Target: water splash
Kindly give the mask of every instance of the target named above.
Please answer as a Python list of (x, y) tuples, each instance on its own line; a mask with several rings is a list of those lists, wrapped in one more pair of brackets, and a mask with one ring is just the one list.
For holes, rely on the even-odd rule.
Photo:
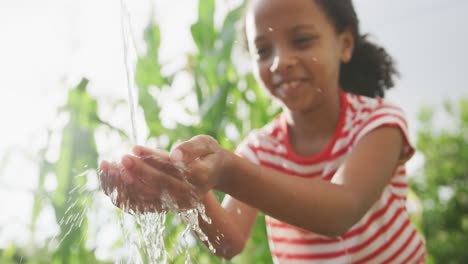
[[(206, 243), (209, 249), (213, 253), (217, 252), (206, 235), (204, 233), (199, 226), (199, 217), (208, 224), (211, 224), (211, 219), (206, 214), (204, 205), (200, 202), (200, 198), (193, 192), (189, 193), (190, 199), (189, 203), (195, 208), (189, 209), (181, 209), (168, 192), (163, 191), (160, 197), (162, 208), (174, 213), (186, 223), (186, 227), (182, 235), (183, 239), (182, 242), (187, 241), (191, 232), (194, 232), (198, 236), (201, 241)], [(146, 155), (139, 158), (146, 160), (146, 159), (151, 159), (156, 160), (164, 166), (173, 168), (178, 172), (173, 174), (173, 175), (186, 184), (190, 186), (192, 185), (187, 179), (185, 175), (187, 173), (185, 165), (180, 163), (172, 163), (160, 158), (159, 156), (153, 155)], [(187, 256), (188, 256), (186, 260), (189, 261), (188, 247), (187, 243), (183, 243), (182, 247), (184, 248)]]
[(143, 239), (144, 249), (144, 253), (146, 254), (149, 263), (166, 263), (167, 259), (167, 254), (165, 250), (164, 240), (164, 236), (163, 236), (165, 228), (166, 213), (144, 213), (136, 216), (136, 221), (141, 227), (141, 234)]
[[(135, 231), (131, 225), (126, 224), (125, 214), (122, 214), (121, 221), (121, 225), (126, 246), (133, 249), (140, 248), (143, 256), (130, 256), (131, 263), (166, 263), (168, 259), (168, 254), (165, 247), (164, 235), (166, 218), (166, 212), (147, 212), (134, 214), (134, 222), (139, 229), (139, 237), (135, 236)], [(131, 128), (132, 135), (131, 139), (133, 144), (140, 144), (137, 137), (136, 120), (136, 109), (138, 101), (137, 89), (136, 89), (134, 68), (138, 57), (132, 32), (130, 14), (124, 0), (120, 0), (122, 36), (124, 51), (124, 60), (127, 78), (128, 98), (128, 102), (130, 110)], [(188, 243), (186, 242), (191, 232), (195, 232), (202, 241), (206, 242), (211, 252), (215, 252), (214, 248), (208, 240), (208, 238), (200, 228), (198, 222), (199, 216), (208, 223), (212, 222), (206, 215), (204, 206), (193, 194), (194, 202), (196, 205), (194, 209), (186, 210), (180, 210), (169, 194), (162, 193), (161, 200), (164, 209), (172, 212), (186, 223), (186, 227), (182, 235), (183, 239), (182, 244), (179, 245), (185, 252), (187, 264), (191, 263)], [(177, 170), (184, 170), (183, 166), (176, 165)], [(180, 173), (177, 175), (184, 175), (184, 173)], [(110, 197), (115, 199), (117, 197)], [(187, 184), (189, 184), (184, 178)]]
[[(214, 247), (199, 226), (199, 218), (210, 224), (211, 220), (206, 214), (204, 205), (200, 201), (198, 197), (195, 193), (191, 193), (189, 197), (189, 205), (194, 208), (189, 209), (181, 208), (169, 194), (163, 190), (160, 196), (160, 205), (164, 212), (152, 212), (154, 208), (141, 208), (143, 213), (136, 212), (127, 205), (121, 206), (122, 210), (131, 214), (122, 214), (120, 220), (124, 238), (124, 248), (130, 249), (131, 253), (124, 256), (125, 258), (118, 261), (120, 263), (166, 263), (172, 260), (166, 249), (164, 237), (165, 237), (165, 227), (167, 212), (173, 213), (175, 217), (179, 218), (184, 222), (186, 226), (180, 238), (175, 246), (177, 252), (185, 252), (185, 264), (192, 264), (189, 252), (191, 246), (189, 242), (192, 233), (196, 234), (202, 242), (205, 242), (211, 252), (215, 253), (216, 251)], [(179, 179), (187, 184), (190, 184), (183, 175), (186, 174), (185, 167), (180, 167), (169, 162), (155, 155), (149, 155), (141, 157), (143, 159), (152, 159), (156, 160), (163, 166), (170, 167), (177, 170), (179, 174), (174, 174), (175, 176), (179, 175)], [(114, 204), (118, 204), (119, 194), (115, 188), (110, 193), (109, 197)], [(122, 164), (114, 163), (114, 167), (121, 168)], [(120, 173), (124, 172), (119, 169)]]
[(59, 246), (74, 232), (80, 228), (87, 219), (89, 210), (93, 203), (93, 196), (98, 191), (88, 185), (88, 179), (91, 177), (97, 177), (96, 170), (88, 169), (73, 178), (74, 182), (80, 182), (74, 188), (69, 191), (66, 199), (64, 205), (67, 206), (60, 220), (57, 222), (60, 227), (60, 232), (51, 238), (48, 243), (49, 247), (54, 247)]
[[(166, 263), (167, 259), (164, 242), (164, 232), (166, 213), (145, 213), (136, 215), (133, 223), (140, 227), (140, 239), (136, 238), (132, 229), (132, 225), (125, 225), (126, 220), (123, 213), (120, 219), (124, 240), (124, 245), (134, 250), (138, 248), (142, 249), (144, 256), (149, 263)], [(139, 143), (137, 136), (136, 123), (137, 89), (134, 81), (135, 77), (134, 68), (137, 61), (137, 54), (134, 40), (132, 33), (130, 15), (124, 0), (120, 1), (123, 48), (124, 61), (127, 81), (128, 99), (128, 103), (130, 112), (131, 130), (131, 140), (134, 145)], [(136, 256), (130, 256), (132, 262), (139, 263), (145, 262)]]

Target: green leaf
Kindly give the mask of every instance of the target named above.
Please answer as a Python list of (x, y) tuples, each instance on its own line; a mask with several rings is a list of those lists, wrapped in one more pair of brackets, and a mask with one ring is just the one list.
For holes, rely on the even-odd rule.
[(215, 4), (215, 0), (205, 0), (199, 1), (198, 10), (198, 20), (191, 28), (192, 36), (195, 43), (197, 47), (200, 52), (204, 53), (213, 49), (216, 35), (215, 30), (214, 22)]
[(222, 28), (219, 35), (219, 39), (222, 41), (224, 50), (224, 57), (230, 58), (232, 50), (232, 48), (238, 37), (238, 30), (237, 26), (238, 22), (241, 18), (246, 6), (246, 1), (238, 7), (228, 13), (224, 21)]
[(86, 250), (84, 237), (86, 233), (86, 220), (85, 209), (90, 200), (90, 194), (85, 189), (80, 188), (86, 184), (86, 179), (82, 173), (88, 168), (96, 169), (98, 157), (94, 137), (94, 130), (97, 126), (96, 115), (97, 117), (97, 105), (96, 100), (90, 97), (86, 90), (88, 81), (83, 79), (80, 84), (69, 92), (67, 103), (63, 109), (68, 112), (70, 118), (63, 130), (61, 143), (59, 160), (55, 163), (55, 172), (57, 180), (57, 188), (52, 197), (52, 204), (55, 210), (56, 218), (59, 222), (61, 231), (58, 237), (61, 241), (58, 249), (52, 256), (53, 262), (58, 261), (65, 263), (77, 263), (81, 262), (92, 263), (96, 262), (93, 252)]

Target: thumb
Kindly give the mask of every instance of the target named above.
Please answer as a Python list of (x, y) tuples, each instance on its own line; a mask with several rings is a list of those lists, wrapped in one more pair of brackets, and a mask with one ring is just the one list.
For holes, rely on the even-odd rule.
[(180, 144), (171, 151), (169, 155), (170, 159), (176, 163), (176, 164), (185, 165), (189, 164), (193, 161), (202, 157), (215, 153), (217, 144), (216, 140), (209, 136), (196, 136), (189, 140)]
[(185, 167), (184, 156), (182, 150), (176, 147), (170, 152), (169, 157), (174, 163), (177, 167)]

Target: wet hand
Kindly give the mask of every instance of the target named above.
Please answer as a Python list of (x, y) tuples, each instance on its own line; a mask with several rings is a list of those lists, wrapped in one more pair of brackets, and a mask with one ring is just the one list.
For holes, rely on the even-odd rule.
[(186, 180), (194, 186), (195, 186), (199, 194), (205, 194), (212, 189), (219, 187), (224, 177), (226, 177), (229, 171), (229, 165), (231, 162), (233, 154), (220, 146), (215, 139), (209, 136), (202, 135), (194, 137), (188, 141), (184, 142), (176, 147), (170, 154), (170, 158), (174, 164), (177, 164), (184, 169)]
[[(126, 155), (122, 158), (120, 163), (110, 163), (104, 160), (101, 165), (101, 183), (104, 191), (111, 199), (114, 204), (125, 211), (130, 212), (166, 211), (167, 210), (178, 212), (195, 207), (200, 200), (200, 196), (194, 186), (184, 180), (184, 172), (170, 161), (168, 153), (146, 149), (141, 147), (135, 147), (133, 152), (137, 155)], [(146, 152), (141, 151), (143, 148)]]

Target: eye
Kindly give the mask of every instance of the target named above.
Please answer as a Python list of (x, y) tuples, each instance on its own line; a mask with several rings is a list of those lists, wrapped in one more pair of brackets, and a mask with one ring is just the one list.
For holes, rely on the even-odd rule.
[(306, 47), (312, 43), (313, 41), (317, 39), (317, 37), (315, 36), (300, 36), (293, 39), (293, 41), (294, 45), (300, 47)]
[(258, 59), (262, 59), (267, 58), (270, 52), (270, 49), (267, 47), (257, 47), (256, 50), (256, 54)]

